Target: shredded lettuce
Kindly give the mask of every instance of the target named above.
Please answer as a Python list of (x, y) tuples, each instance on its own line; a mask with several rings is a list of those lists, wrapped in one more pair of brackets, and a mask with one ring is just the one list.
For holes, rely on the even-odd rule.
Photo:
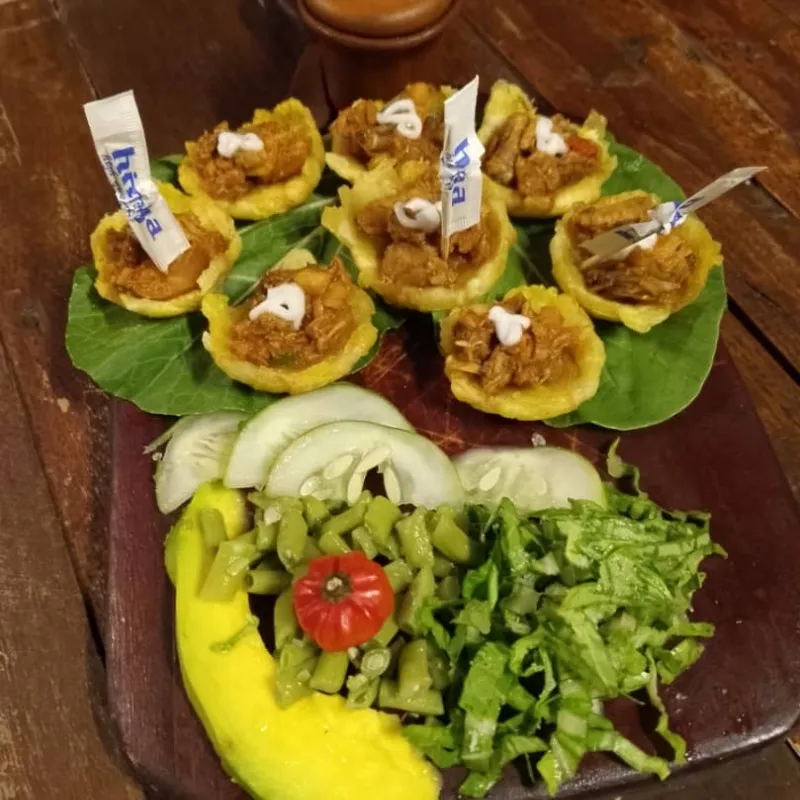
[(520, 516), (510, 501), (504, 500), (493, 514), (481, 506), (467, 509), (469, 532), (482, 549), (485, 559), (464, 574), (460, 600), (429, 600), (416, 617), (420, 631), (439, 647), (450, 667), (446, 723), (404, 726), (407, 737), (439, 767), (462, 764), (470, 771), (460, 790), (463, 796), (482, 797), (500, 778), (504, 765), (517, 759), (542, 778), (551, 794), (574, 775), (586, 752), (609, 751), (636, 770), (667, 778), (670, 766), (663, 758), (644, 752), (618, 732), (602, 713), (603, 701), (638, 693), (637, 700), (650, 703), (658, 714), (656, 731), (672, 749), (675, 763), (686, 760), (684, 740), (669, 727), (669, 717), (658, 691), (659, 682), (669, 684), (702, 656), (702, 640), (713, 635), (713, 624), (689, 619), (693, 594), (704, 583), (700, 565), (707, 556), (726, 553), (711, 540), (709, 514), (663, 510), (641, 490), (639, 471), (621, 461), (614, 447), (609, 456), (610, 475), (634, 480), (632, 495), (607, 486), (607, 508), (587, 501), (573, 501), (569, 508), (546, 510), (527, 518)]

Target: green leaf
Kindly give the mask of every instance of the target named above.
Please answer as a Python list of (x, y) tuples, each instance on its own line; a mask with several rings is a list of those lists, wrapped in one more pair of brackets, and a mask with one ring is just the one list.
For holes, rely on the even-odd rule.
[(656, 666), (652, 655), (648, 655), (648, 660), (650, 671), (646, 686), (649, 700), (659, 713), (659, 717), (656, 727), (657, 732), (673, 749), (675, 762), (680, 764), (686, 761), (686, 744), (683, 738), (669, 728), (669, 717), (666, 709), (658, 693), (658, 678)]
[(87, 266), (76, 271), (71, 294), (66, 346), (74, 365), (83, 370), (105, 391), (134, 403), (143, 410), (155, 414), (184, 415), (223, 410), (235, 410), (252, 413), (275, 401), (275, 396), (256, 392), (231, 380), (215, 366), (200, 343), (205, 320), (197, 313), (167, 320), (149, 320), (101, 299), (94, 289), (94, 271)]
[(241, 230), (243, 243), (242, 252), (220, 288), (235, 303), (241, 302), (255, 286), (264, 272), (282, 258), (291, 250), (301, 248), (309, 249), (317, 259), (321, 258), (330, 236), (320, 225), (321, 211), (333, 202), (333, 198), (320, 196), (315, 194), (303, 205), (287, 213), (249, 225)]
[(178, 185), (177, 175), (178, 171), (178, 166), (182, 159), (182, 155), (177, 154), (151, 160), (150, 164), (151, 170), (151, 178), (155, 180)]
[(483, 771), (488, 769), (493, 752), (493, 741), (499, 714), (515, 678), (507, 669), (509, 653), (507, 648), (498, 642), (490, 641), (483, 645), (475, 656), (465, 679), (458, 705), (466, 712), (461, 756), (465, 764), (472, 769)]
[[(73, 364), (84, 371), (105, 391), (134, 403), (143, 410), (152, 413), (179, 416), (225, 410), (253, 413), (275, 401), (277, 396), (255, 391), (230, 379), (216, 367), (200, 341), (206, 322), (199, 312), (175, 318), (159, 320), (142, 317), (100, 298), (94, 289), (94, 269), (85, 267), (76, 270), (70, 299), (66, 343)], [(294, 248), (308, 248), (321, 263), (338, 254), (348, 268), (352, 268), (351, 256), (320, 224), (322, 209), (334, 201), (332, 197), (315, 194), (303, 205), (288, 213), (242, 227), (242, 252), (220, 289), (236, 303), (245, 298), (266, 271)], [(373, 322), (380, 333), (403, 324), (404, 318), (377, 302)], [(167, 179), (170, 167), (174, 172), (179, 156), (153, 162), (160, 179)], [(381, 339), (355, 366), (354, 372), (362, 368), (378, 353)]]
[(438, 767), (443, 769), (457, 765), (460, 761), (460, 737), (456, 737), (453, 730), (453, 725), (416, 724), (403, 726), (402, 731), (403, 735)]
[(558, 427), (589, 423), (616, 430), (631, 430), (651, 426), (667, 420), (686, 408), (697, 396), (711, 369), (719, 337), (719, 328), (726, 305), (726, 293), (722, 271), (715, 268), (699, 298), (692, 304), (643, 335), (619, 325), (597, 322), (597, 329), (606, 346), (606, 360), (597, 394), (573, 412), (547, 421), (551, 426)]

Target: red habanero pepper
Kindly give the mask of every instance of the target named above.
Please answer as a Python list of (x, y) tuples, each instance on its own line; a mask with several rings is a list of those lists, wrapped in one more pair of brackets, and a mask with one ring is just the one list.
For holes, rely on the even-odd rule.
[(394, 609), (394, 593), (383, 568), (370, 560), (359, 550), (342, 555), (318, 557), (310, 562), (307, 573), (294, 584), (293, 592), (295, 613), (302, 630), (312, 637), (324, 651), (340, 651), (365, 643), (375, 636)]
[(595, 142), (578, 136), (573, 135), (567, 137), (566, 142), (570, 150), (574, 151), (580, 155), (587, 158), (593, 158), (597, 155), (599, 148)]

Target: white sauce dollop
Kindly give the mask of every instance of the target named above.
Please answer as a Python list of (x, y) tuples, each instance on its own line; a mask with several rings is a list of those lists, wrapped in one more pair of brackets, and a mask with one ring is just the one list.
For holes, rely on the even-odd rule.
[(441, 225), (441, 201), (433, 203), (422, 198), (413, 198), (405, 202), (397, 202), (394, 207), (394, 213), (401, 225), (406, 228), (411, 229), (421, 230), (427, 234), (432, 233), (439, 229)]
[(301, 287), (295, 283), (291, 282), (269, 288), (265, 299), (250, 310), (249, 319), (254, 320), (266, 313), (270, 314), (291, 323), (295, 331), (300, 330), (305, 313), (306, 304), (305, 295)]
[(563, 137), (553, 131), (553, 122), (551, 118), (540, 116), (536, 122), (536, 144), (537, 150), (553, 155), (559, 155), (567, 152), (568, 148)]
[(423, 123), (417, 112), (413, 101), (409, 98), (402, 98), (389, 104), (375, 116), (379, 124), (390, 124), (395, 125), (398, 133), (405, 138), (416, 139), (422, 134)]
[(218, 136), (217, 143), (217, 151), (220, 156), (227, 158), (231, 158), (240, 150), (250, 152), (257, 152), (263, 150), (264, 146), (263, 142), (256, 134), (251, 132), (242, 134), (229, 131), (221, 131)]
[(531, 320), (524, 315), (512, 314), (507, 311), (500, 305), (495, 305), (490, 310), (488, 316), (490, 320), (494, 325), (496, 335), (502, 346), (513, 346), (518, 344), (521, 340), (523, 331), (531, 327)]

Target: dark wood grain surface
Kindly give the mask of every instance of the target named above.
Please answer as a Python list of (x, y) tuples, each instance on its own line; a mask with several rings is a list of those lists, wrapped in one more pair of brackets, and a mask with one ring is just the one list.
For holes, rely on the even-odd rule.
[[(286, 95), (305, 44), (304, 32), (269, 0), (229, 3), (189, 0), (1, 0), (0, 5), (0, 338), (3, 347), (0, 507), (2, 620), (0, 639), (0, 798), (123, 798), (137, 795), (129, 771), (115, 756), (115, 729), (104, 712), (103, 657), (121, 610), (108, 607), (107, 582), (110, 475), (110, 417), (108, 400), (70, 367), (63, 346), (65, 303), (73, 268), (88, 257), (88, 233), (113, 200), (93, 152), (80, 105), (88, 99), (135, 88), (153, 153), (175, 152), (185, 140), (222, 117), (238, 120)], [(771, 167), (758, 183), (717, 202), (703, 216), (725, 248), (731, 309), (722, 331), (796, 496), (800, 488), (800, 390), (800, 284), (796, 281), (800, 234), (797, 70), (800, 65), (800, 6), (791, 0), (543, 0), (467, 0), (464, 16), (445, 34), (442, 48), (426, 52), (405, 68), (417, 77), (459, 84), (479, 71), (485, 85), (499, 76), (527, 82), (543, 102), (579, 117), (595, 106), (606, 114), (616, 135), (663, 166), (690, 191), (732, 166), (759, 162)], [(800, 765), (782, 744), (735, 763), (637, 792), (634, 796), (789, 800), (800, 796)], [(130, 484), (120, 488), (135, 498), (150, 487)], [(131, 662), (148, 675), (141, 653), (130, 652)], [(163, 764), (172, 766), (170, 743)], [(154, 742), (166, 732), (155, 727)], [(750, 438), (761, 435), (750, 423)]]

